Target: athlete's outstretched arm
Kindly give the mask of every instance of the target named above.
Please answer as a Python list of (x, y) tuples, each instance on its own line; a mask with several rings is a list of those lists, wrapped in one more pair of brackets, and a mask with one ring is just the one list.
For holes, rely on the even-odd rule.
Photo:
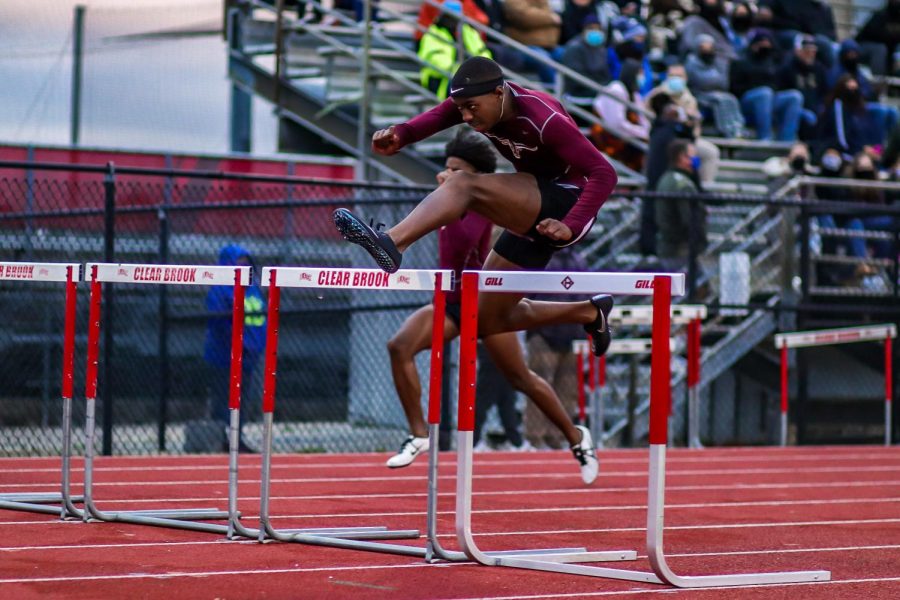
[(458, 107), (448, 98), (431, 109), (411, 119), (407, 122), (389, 127), (375, 132), (372, 139), (372, 148), (373, 152), (384, 155), (392, 155), (408, 144), (418, 142), (450, 127), (462, 123), (462, 117)]

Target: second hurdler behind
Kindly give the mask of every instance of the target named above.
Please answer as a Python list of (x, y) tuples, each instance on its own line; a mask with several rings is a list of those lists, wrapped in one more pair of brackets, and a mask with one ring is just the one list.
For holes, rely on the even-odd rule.
[[(363, 246), (383, 270), (395, 273), (400, 267), (402, 252), (421, 237), (461, 218), (468, 210), (478, 213), (504, 229), (484, 264), (484, 270), (543, 270), (555, 250), (577, 243), (588, 233), (600, 208), (618, 183), (614, 168), (579, 130), (575, 122), (555, 98), (505, 81), (500, 66), (484, 57), (472, 57), (463, 62), (450, 81), (449, 97), (434, 108), (404, 123), (374, 133), (372, 141), (373, 152), (392, 156), (403, 147), (463, 122), (487, 137), (518, 172), (512, 173), (475, 174), (457, 171), (416, 206), (402, 221), (386, 231), (376, 231), (345, 208), (335, 210), (334, 223), (347, 240)], [(581, 302), (533, 301), (518, 293), (480, 294), (478, 326), (481, 336), (563, 323), (581, 323), (590, 337), (594, 355), (603, 356), (612, 340), (606, 319), (613, 305), (612, 296), (602, 294)], [(578, 446), (583, 440), (568, 440)]]
[[(522, 392), (566, 436), (579, 463), (583, 482), (590, 485), (597, 477), (598, 463), (588, 428), (574, 426), (553, 388), (527, 366), (517, 334), (511, 331), (486, 337), (483, 341), (486, 351), (497, 368), (515, 389)], [(421, 387), (414, 359), (417, 354), (430, 346), (433, 306), (429, 303), (409, 316), (388, 344), (394, 382), (410, 427), (410, 434), (403, 442), (398, 453), (387, 460), (387, 466), (393, 468), (405, 467), (413, 462), (417, 456), (429, 449), (429, 440), (421, 404)], [(441, 228), (439, 234), (439, 260), (441, 268), (453, 270), (457, 279), (463, 271), (480, 269), (488, 251), (492, 226), (486, 218), (470, 211), (460, 219)], [(437, 175), (438, 185), (444, 185), (456, 173), (492, 173), (496, 166), (496, 157), (492, 147), (483, 137), (471, 133), (457, 136), (446, 145), (446, 169)], [(447, 295), (447, 312), (444, 325), (445, 341), (460, 335), (460, 293), (458, 289)]]

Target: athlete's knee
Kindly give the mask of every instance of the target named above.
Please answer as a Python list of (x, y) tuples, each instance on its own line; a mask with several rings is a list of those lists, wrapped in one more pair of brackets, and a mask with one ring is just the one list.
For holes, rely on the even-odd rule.
[(477, 188), (479, 176), (477, 175), (462, 171), (458, 171), (442, 185), (450, 187), (449, 188), (457, 198), (464, 198), (467, 200), (471, 200)]
[(387, 342), (387, 350), (392, 361), (406, 359), (412, 357), (412, 351), (411, 346), (402, 336), (394, 336)]

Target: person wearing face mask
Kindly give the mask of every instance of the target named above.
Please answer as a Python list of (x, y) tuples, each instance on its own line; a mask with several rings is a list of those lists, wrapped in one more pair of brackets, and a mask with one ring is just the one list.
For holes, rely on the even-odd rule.
[[(689, 255), (689, 242), (692, 227), (698, 232), (699, 252), (706, 246), (706, 208), (701, 204), (697, 206), (699, 215), (692, 214), (691, 203), (687, 198), (656, 198), (655, 209), (657, 233), (656, 249), (663, 271), (680, 271), (684, 269)], [(668, 150), (669, 167), (657, 185), (656, 192), (687, 195), (698, 194), (701, 190), (698, 178), (700, 159), (693, 144), (687, 140), (678, 139), (670, 143)]]
[(847, 155), (851, 156), (864, 149), (866, 145), (865, 135), (866, 121), (866, 107), (857, 81), (850, 75), (845, 74), (839, 79), (827, 100), (825, 112), (820, 122), (819, 143), (828, 148), (835, 148)]
[(687, 74), (683, 65), (673, 64), (668, 67), (665, 80), (647, 94), (646, 105), (651, 106), (654, 102), (654, 98), (660, 94), (666, 94), (685, 116), (685, 122), (689, 124), (693, 132), (696, 151), (701, 158), (702, 166), (700, 170), (700, 178), (702, 182), (708, 183), (713, 181), (718, 170), (720, 155), (718, 147), (701, 137), (702, 114), (700, 113), (698, 101), (687, 87)]
[(604, 93), (597, 95), (593, 102), (594, 111), (603, 120), (603, 125), (594, 125), (591, 130), (591, 138), (600, 150), (622, 162), (634, 170), (639, 171), (643, 168), (643, 153), (626, 142), (626, 137), (646, 142), (649, 136), (650, 124), (644, 113), (630, 108), (626, 102), (643, 108), (643, 100), (639, 93), (639, 84), (638, 79), (641, 74), (641, 64), (628, 58), (623, 65), (619, 80), (615, 80), (604, 87)]
[(421, 85), (433, 92), (442, 100), (448, 96), (449, 78), (445, 73), (453, 72), (459, 65), (458, 48), (459, 40), (469, 55), (491, 58), (491, 54), (477, 30), (467, 24), (462, 24), (452, 15), (461, 13), (464, 5), (458, 0), (445, 0), (442, 6), (450, 12), (442, 12), (429, 27), (419, 46), (418, 57), (428, 65), (423, 65), (420, 74)]
[(732, 92), (740, 101), (741, 108), (747, 124), (755, 128), (758, 140), (770, 140), (773, 136), (773, 128), (776, 128), (775, 136), (780, 141), (792, 141), (797, 139), (803, 101), (803, 95), (795, 89), (774, 90), (778, 67), (774, 54), (774, 40), (770, 32), (758, 29), (751, 37), (749, 51), (745, 57), (732, 63), (730, 78)]
[(792, 48), (797, 34), (802, 33), (813, 35), (817, 40), (819, 60), (829, 69), (835, 61), (834, 46), (838, 38), (832, 8), (827, 0), (759, 0), (761, 15), (764, 8), (769, 22), (765, 25), (775, 31), (775, 36), (781, 49), (789, 52)]
[(875, 74), (895, 74), (900, 66), (896, 61), (895, 53), (900, 49), (900, 0), (888, 0), (882, 9), (874, 11), (857, 35), (856, 40), (860, 45), (864, 56), (868, 57), (867, 61)]
[[(614, 51), (606, 45), (605, 35), (601, 28), (598, 17), (594, 14), (589, 14), (584, 18), (582, 33), (569, 41), (564, 48), (560, 62), (568, 68), (601, 85), (609, 83), (612, 78), (610, 62)], [(593, 89), (566, 77), (563, 81), (563, 90), (566, 95), (582, 98), (592, 98), (597, 93)]]
[(776, 86), (778, 90), (786, 90), (797, 89), (803, 96), (803, 106), (800, 138), (807, 139), (814, 137), (819, 116), (824, 109), (826, 97), (828, 93), (827, 74), (823, 65), (816, 60), (817, 52), (817, 45), (814, 38), (807, 34), (801, 34), (797, 36), (793, 55), (778, 70), (776, 78)]
[(730, 41), (733, 31), (725, 12), (725, 4), (723, 0), (700, 0), (698, 14), (687, 17), (684, 22), (679, 32), (678, 54), (682, 57), (686, 57), (689, 53), (694, 51), (700, 35), (711, 36), (716, 54), (729, 61), (736, 59), (737, 54)]
[(829, 73), (829, 81), (833, 87), (842, 75), (850, 75), (857, 81), (861, 95), (866, 104), (866, 123), (863, 134), (868, 145), (877, 145), (883, 143), (886, 132), (890, 132), (900, 119), (900, 114), (895, 107), (878, 102), (878, 93), (870, 78), (868, 69), (862, 62), (861, 48), (856, 41), (849, 39), (842, 42), (839, 54), (839, 61)]
[(732, 12), (730, 17), (731, 33), (729, 37), (729, 42), (737, 55), (744, 53), (749, 45), (749, 39), (751, 34), (751, 30), (755, 24), (757, 11), (756, 5), (745, 1), (740, 1), (733, 4)]
[[(565, 0), (564, 6), (561, 19), (561, 30), (559, 44), (564, 46), (571, 40), (578, 37), (583, 31), (584, 22), (586, 17), (590, 15), (598, 18), (598, 10), (599, 0)], [(596, 22), (600, 24), (599, 17)]]
[(737, 99), (728, 91), (729, 81), (728, 71), (729, 63), (727, 59), (716, 54), (714, 37), (702, 33), (697, 38), (696, 50), (688, 56), (685, 67), (688, 79), (688, 85), (695, 95), (701, 108), (712, 116), (717, 129), (721, 135), (731, 138), (742, 136), (745, 123)]

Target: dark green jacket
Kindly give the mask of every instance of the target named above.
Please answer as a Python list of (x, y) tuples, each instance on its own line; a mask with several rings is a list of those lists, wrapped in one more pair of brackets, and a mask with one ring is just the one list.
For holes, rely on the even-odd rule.
[[(688, 256), (689, 238), (691, 223), (691, 202), (686, 199), (656, 198), (655, 205), (657, 232), (657, 256), (671, 258)], [(656, 191), (661, 193), (698, 194), (699, 190), (693, 178), (685, 172), (670, 168), (663, 174), (656, 187)], [(693, 226), (698, 228), (698, 252), (706, 246), (706, 208), (702, 205), (698, 205), (698, 221)]]

